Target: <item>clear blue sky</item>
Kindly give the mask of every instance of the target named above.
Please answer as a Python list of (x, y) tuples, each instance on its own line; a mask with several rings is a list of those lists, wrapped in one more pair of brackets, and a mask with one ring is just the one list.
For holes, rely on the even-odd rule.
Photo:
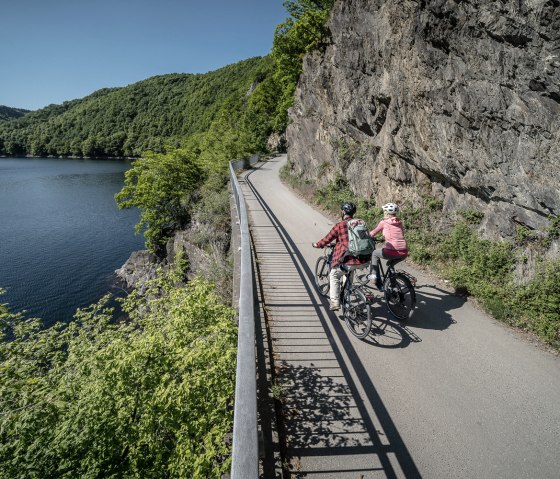
[(288, 17), (281, 0), (1, 0), (0, 15), (0, 105), (36, 110), (49, 104), (83, 97), (103, 87), (124, 86), (155, 75), (170, 73), (203, 73), (254, 56), (263, 56), (270, 52), (275, 26)]

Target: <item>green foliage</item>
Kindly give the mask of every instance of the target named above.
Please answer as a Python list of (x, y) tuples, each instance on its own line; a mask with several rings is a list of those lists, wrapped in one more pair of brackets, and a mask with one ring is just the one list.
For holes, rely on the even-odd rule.
[(272, 382), (271, 389), (271, 393), (273, 397), (276, 401), (283, 402), (285, 398), (285, 388), (275, 380)]
[(266, 151), (265, 145), (257, 143), (267, 138), (272, 132), (282, 133), (286, 127), (278, 121), (279, 110), (281, 115), (286, 115), (287, 111), (281, 111), (282, 107), (280, 104), (283, 92), (277, 78), (276, 66), (271, 56), (268, 56), (263, 63), (263, 69), (266, 74), (261, 75), (262, 79), (255, 87), (249, 96), (247, 100), (245, 113), (242, 119), (241, 124), (244, 131), (252, 137), (257, 144), (253, 148), (254, 151)]
[(338, 176), (335, 180), (321, 188), (317, 189), (316, 194), (316, 201), (322, 206), (332, 211), (339, 213), (341, 204), (346, 201), (351, 201), (356, 200), (356, 196), (350, 189), (346, 180), (342, 176)]
[(362, 156), (362, 146), (356, 141), (350, 138), (351, 139), (341, 139), (331, 142), (333, 143), (333, 147), (336, 152), (337, 158), (338, 163), (343, 174), (344, 174), (352, 162)]
[(560, 216), (550, 215), (549, 218), (549, 224), (547, 228), (546, 229), (546, 233), (549, 240), (555, 240), (559, 238), (560, 238)]
[(0, 121), (7, 120), (11, 120), (22, 116), (29, 112), (29, 110), (14, 108), (9, 107), (0, 105)]
[(538, 239), (538, 233), (524, 225), (517, 224), (516, 227), (516, 231), (515, 240), (518, 245), (525, 245)]
[(329, 33), (326, 25), (334, 0), (288, 0), (283, 3), (290, 16), (286, 21), (277, 26), (274, 37), (272, 55), (275, 62), (275, 68), (274, 79), (281, 91), (280, 99), (277, 105), (275, 123), (275, 130), (280, 131), (284, 130), (287, 124), (287, 110), (293, 103), (293, 98), (298, 79), (302, 71), (303, 56), (307, 53), (324, 47)]
[(204, 74), (173, 74), (157, 76), (122, 88), (104, 88), (84, 98), (65, 102), (61, 105), (52, 105), (9, 121), (1, 121), (5, 114), (11, 117), (18, 116), (24, 110), (6, 109), (0, 110), (0, 154), (13, 155), (108, 157), (139, 156), (147, 150), (163, 153), (181, 147), (196, 149), (210, 161), (214, 152), (229, 159), (249, 153), (266, 151), (266, 139), (272, 132), (283, 133), (287, 124), (287, 110), (292, 104), (296, 84), (301, 72), (303, 54), (324, 47), (328, 34), (326, 23), (333, 0), (289, 0), (285, 4), (290, 17), (276, 29), (271, 55), (263, 58), (253, 58)]
[(443, 202), (441, 199), (433, 197), (434, 196), (429, 196), (425, 198), (424, 199), (426, 208), (431, 211), (441, 211), (443, 208)]
[(18, 314), (11, 314), (5, 305), (0, 305), (0, 322), (4, 337), (0, 345), (0, 478), (96, 478), (100, 477), (195, 478), (218, 477), (229, 469), (227, 457), (229, 452), (223, 438), (232, 428), (232, 405), (234, 389), (236, 330), (231, 309), (222, 305), (207, 282), (197, 280), (184, 287), (177, 287), (177, 272), (154, 281), (144, 294), (134, 293), (122, 304), (129, 320), (114, 323), (106, 298), (86, 310), (77, 311), (75, 322), (42, 330), (38, 320), (25, 320)]
[(554, 262), (540, 265), (537, 272), (531, 281), (517, 289), (512, 299), (513, 307), (517, 313), (516, 323), (523, 327), (530, 329), (538, 334), (551, 344), (560, 349), (560, 260)]
[(493, 242), (486, 240), (480, 240), (474, 232), (465, 224), (457, 224), (440, 244), (438, 254), (440, 258), (447, 261), (447, 267), (448, 275), (455, 287), (479, 298), (494, 298), (503, 294), (504, 289), (510, 284), (513, 278), (512, 274), (514, 263), (512, 245), (506, 242)]
[(309, 179), (305, 179), (299, 176), (296, 176), (293, 170), (293, 165), (287, 161), (279, 170), (279, 176), (281, 180), (294, 188), (299, 189), (305, 186), (306, 187), (311, 185), (312, 183)]
[(167, 154), (162, 154), (147, 152), (144, 157), (133, 162), (132, 167), (125, 174), (125, 183), (121, 191), (114, 196), (120, 209), (125, 208), (138, 207), (141, 212), (140, 221), (136, 226), (137, 234), (143, 230), (148, 249), (154, 251), (165, 242), (171, 232), (186, 225), (189, 219), (189, 206), (203, 178), (203, 173), (199, 166), (192, 161), (180, 149)]
[(230, 207), (230, 194), (227, 184), (229, 176), (216, 174), (210, 177), (203, 185), (201, 189), (201, 199), (195, 206), (193, 212), (193, 224), (196, 225), (197, 237), (193, 239), (195, 244), (203, 248), (214, 248), (225, 254), (229, 245), (231, 224)]
[(372, 228), (382, 219), (383, 215), (381, 208), (375, 208), (367, 201), (353, 193), (345, 179), (339, 175), (333, 182), (317, 190), (315, 198), (318, 204), (338, 215), (340, 214), (340, 205), (345, 202), (352, 202), (356, 204), (357, 210), (355, 217), (364, 220), (368, 226)]
[(485, 215), (481, 212), (476, 210), (470, 209), (469, 209), (458, 210), (458, 214), (463, 217), (468, 224), (477, 225), (475, 224), (480, 224), (484, 216)]
[(190, 137), (184, 140), (183, 150), (200, 165), (203, 170), (214, 173), (226, 171), (228, 161), (250, 155), (261, 148), (266, 148), (263, 141), (259, 143), (249, 134), (241, 128), (240, 121), (244, 113), (238, 110), (237, 112), (230, 111), (229, 113), (223, 112), (210, 126), (208, 131)]
[[(272, 73), (272, 63), (269, 57), (248, 59), (206, 74), (173, 74), (157, 76), (122, 88), (102, 89), (85, 98), (66, 102), (61, 105), (52, 105), (14, 120), (0, 123), (0, 154), (15, 155), (30, 153), (38, 155), (75, 156), (139, 156), (143, 151), (150, 150), (161, 152), (181, 146), (185, 138), (208, 131), (215, 120), (221, 115), (234, 116), (237, 122), (241, 122), (239, 112), (247, 106), (247, 93), (252, 85), (269, 84)], [(269, 106), (264, 106), (254, 99), (253, 113), (260, 114)], [(257, 96), (267, 95), (272, 92), (262, 85)], [(262, 128), (269, 129), (270, 120), (266, 120)], [(264, 140), (260, 137), (252, 142), (262, 144)], [(260, 130), (256, 135), (265, 135), (266, 131)], [(276, 102), (272, 95), (270, 101)]]

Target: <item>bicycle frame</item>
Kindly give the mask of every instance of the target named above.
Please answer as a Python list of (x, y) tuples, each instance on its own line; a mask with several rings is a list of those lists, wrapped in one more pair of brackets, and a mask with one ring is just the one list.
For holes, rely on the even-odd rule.
[[(371, 331), (372, 323), (370, 300), (367, 296), (360, 281), (354, 282), (354, 276), (355, 268), (347, 268), (346, 265), (341, 265), (341, 271), (343, 275), (340, 287), (339, 303), (342, 308), (342, 316), (348, 328), (352, 334), (360, 339), (364, 339)], [(327, 296), (330, 288), (330, 274), (332, 270), (332, 247), (325, 250), (324, 254), (318, 258), (315, 267), (315, 284), (318, 291), (322, 296)]]
[[(383, 284), (385, 283), (386, 279), (396, 274), (395, 267), (394, 259), (387, 260), (387, 268), (385, 272), (382, 265), (381, 258), (376, 257), (376, 261), (379, 272), (379, 277), (380, 275), (379, 281)], [(373, 262), (370, 269), (370, 273), (373, 267)]]
[[(340, 292), (341, 304), (349, 303), (350, 298), (350, 294), (352, 283), (352, 278), (351, 278), (353, 271), (346, 271), (343, 267), (344, 273), (344, 280), (341, 286)], [(330, 245), (325, 249), (324, 255), (327, 261), (329, 268), (329, 274), (332, 268), (332, 261), (334, 246)]]

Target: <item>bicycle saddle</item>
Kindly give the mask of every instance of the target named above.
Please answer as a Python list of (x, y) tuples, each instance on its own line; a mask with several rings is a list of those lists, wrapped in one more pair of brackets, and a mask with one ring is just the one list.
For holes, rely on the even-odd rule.
[(387, 266), (393, 266), (407, 258), (405, 255), (404, 257), (394, 258), (387, 260)]

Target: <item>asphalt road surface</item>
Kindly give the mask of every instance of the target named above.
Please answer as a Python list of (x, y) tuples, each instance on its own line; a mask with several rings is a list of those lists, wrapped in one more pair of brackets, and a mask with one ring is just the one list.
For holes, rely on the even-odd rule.
[(334, 223), (281, 183), (277, 174), (286, 157), (278, 157), (262, 164), (247, 174), (243, 187), (248, 208), (268, 318), (283, 407), (282, 430), (292, 477), (375, 478), (387, 477), (462, 478), (560, 478), (560, 361), (558, 357), (481, 312), (472, 302), (451, 293), (441, 283), (413, 269), (406, 261), (398, 266), (417, 277), (418, 307), (412, 319), (405, 323), (392, 320), (381, 300), (373, 309), (377, 325), (365, 341), (352, 336), (338, 314), (327, 311), (328, 302), (314, 291), (312, 273), (319, 252), (310, 245), (327, 234)]

